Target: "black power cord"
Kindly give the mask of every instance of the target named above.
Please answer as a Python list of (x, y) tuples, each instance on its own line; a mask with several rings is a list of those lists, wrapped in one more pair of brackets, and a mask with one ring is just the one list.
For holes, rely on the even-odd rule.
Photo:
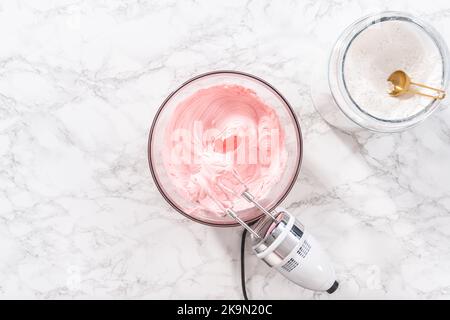
[(248, 230), (244, 229), (242, 234), (241, 245), (241, 282), (242, 292), (244, 299), (244, 300), (248, 300), (247, 292), (246, 287), (245, 267), (245, 243), (246, 239), (247, 231)]

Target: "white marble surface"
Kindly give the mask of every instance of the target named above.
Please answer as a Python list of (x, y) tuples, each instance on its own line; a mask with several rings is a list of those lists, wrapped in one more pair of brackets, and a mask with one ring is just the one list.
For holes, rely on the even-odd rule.
[(368, 134), (348, 135), (332, 129), (315, 113), (309, 94), (309, 78), (318, 62), (316, 58), (347, 24), (365, 14), (388, 9), (407, 11), (421, 16), (442, 32), (443, 37), (450, 43), (450, 4), (448, 0), (408, 1), (163, 1), (113, 0), (31, 1), (0, 1), (0, 298), (241, 298), (239, 274), (240, 229), (218, 229), (196, 224), (180, 216), (164, 202), (152, 181), (147, 165), (146, 144), (150, 123), (158, 107), (168, 93), (191, 76), (214, 69), (234, 69), (252, 73), (269, 81), (283, 93), (295, 108), (304, 133), (304, 162), (296, 186), (283, 204), (302, 220), (327, 249), (333, 259), (341, 286), (334, 295), (318, 294), (297, 287), (252, 257), (248, 258), (248, 288), (252, 298), (298, 299), (369, 298), (450, 298), (450, 110), (443, 107), (422, 125), (402, 134)]

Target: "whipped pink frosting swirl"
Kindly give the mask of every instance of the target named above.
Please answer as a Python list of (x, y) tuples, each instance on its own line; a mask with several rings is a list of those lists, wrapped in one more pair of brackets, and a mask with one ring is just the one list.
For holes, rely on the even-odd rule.
[[(165, 149), (163, 153), (163, 162), (168, 174), (179, 194), (193, 205), (188, 214), (199, 219), (205, 216), (219, 217), (224, 215), (224, 208), (232, 207), (237, 211), (244, 210), (252, 206), (238, 195), (246, 188), (236, 177), (236, 173), (257, 199), (267, 196), (274, 184), (278, 182), (284, 169), (287, 155), (284, 143), (284, 135), (276, 112), (259, 98), (253, 90), (237, 85), (218, 85), (197, 91), (179, 104), (171, 118), (165, 132)], [(243, 217), (247, 220), (254, 217)]]

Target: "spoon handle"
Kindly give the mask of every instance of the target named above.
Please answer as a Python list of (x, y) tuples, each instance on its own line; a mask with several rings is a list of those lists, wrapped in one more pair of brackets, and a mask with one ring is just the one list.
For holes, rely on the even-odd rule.
[(419, 91), (415, 90), (413, 90), (409, 89), (408, 92), (410, 93), (419, 95), (435, 99), (441, 100), (445, 98), (445, 92), (441, 90), (438, 91), (441, 92), (441, 94), (435, 96), (423, 93)]
[[(445, 96), (445, 91), (441, 89), (436, 88), (428, 86), (424, 84), (412, 82), (409, 84), (413, 85), (429, 89), (441, 93), (437, 96), (433, 96), (424, 94), (421, 94), (429, 97), (433, 97), (437, 99), (443, 99)], [(415, 93), (417, 93), (416, 91)]]

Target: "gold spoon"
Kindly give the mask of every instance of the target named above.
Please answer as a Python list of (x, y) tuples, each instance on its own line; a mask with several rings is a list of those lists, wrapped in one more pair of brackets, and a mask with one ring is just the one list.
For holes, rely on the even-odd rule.
[[(396, 97), (409, 92), (410, 93), (416, 94), (440, 100), (445, 98), (446, 94), (443, 90), (427, 86), (423, 84), (412, 82), (409, 76), (405, 72), (401, 70), (397, 70), (391, 74), (387, 80), (392, 84), (392, 86), (389, 91), (389, 95)], [(438, 95), (431, 95), (423, 93), (419, 91), (410, 89), (411, 85), (422, 87), (438, 92)]]

